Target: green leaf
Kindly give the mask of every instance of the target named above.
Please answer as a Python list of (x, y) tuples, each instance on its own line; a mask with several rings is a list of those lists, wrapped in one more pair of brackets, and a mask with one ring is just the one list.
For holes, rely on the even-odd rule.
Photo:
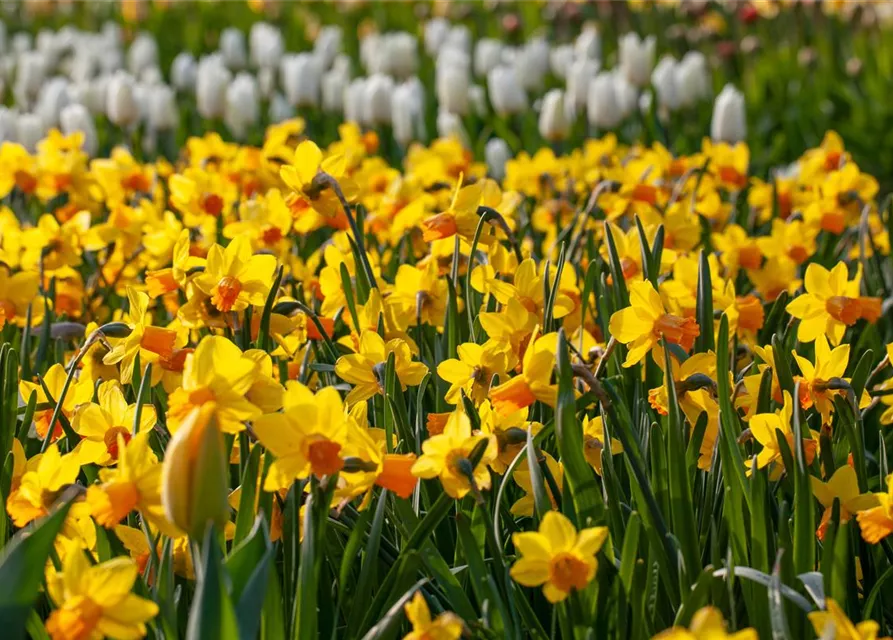
[(377, 640), (387, 635), (392, 634), (397, 630), (398, 626), (403, 619), (403, 614), (404, 606), (410, 601), (417, 591), (429, 582), (428, 578), (423, 578), (417, 582), (397, 600), (377, 624), (370, 628), (368, 632), (363, 636), (363, 640)]
[(699, 256), (699, 266), (698, 273), (696, 314), (700, 332), (695, 341), (694, 349), (695, 353), (702, 353), (715, 349), (714, 334), (713, 292), (710, 268), (707, 254), (702, 250)]
[(16, 534), (0, 554), (0, 627), (6, 637), (14, 638), (23, 637), (32, 607), (39, 593), (43, 577), (43, 569), (52, 550), (55, 538), (62, 527), (76, 495), (72, 493), (67, 495), (59, 502), (50, 515), (34, 523)]
[(528, 429), (527, 434), (527, 442), (526, 446), (528, 467), (530, 475), (530, 481), (534, 499), (535, 513), (536, 520), (539, 522), (552, 508), (551, 502), (546, 488), (537, 450), (534, 444), (532, 431)]
[(233, 542), (236, 546), (249, 534), (256, 525), (254, 516), (255, 512), (255, 504), (257, 500), (257, 493), (259, 465), (262, 446), (256, 446), (251, 449), (241, 479), (239, 505), (236, 520)]
[[(379, 550), (384, 522), (387, 499), (389, 494), (388, 490), (382, 490), (379, 494), (371, 529), (367, 539), (356, 590), (349, 618), (348, 629), (355, 630), (363, 619), (368, 609), (368, 604), (372, 596), (374, 582), (379, 561)], [(342, 584), (342, 590), (346, 586)]]
[(511, 635), (503, 629), (505, 624), (510, 624), (511, 620), (493, 577), (487, 568), (481, 551), (473, 534), (467, 517), (460, 513), (456, 517), (457, 531), (468, 567), (473, 589), (481, 609), (489, 614), (488, 627), (499, 634)]
[(250, 533), (242, 542), (233, 549), (226, 561), (226, 567), (232, 579), (231, 590), (232, 601), (236, 602), (235, 612), (240, 638), (255, 638), (261, 623), (261, 616), (269, 582), (270, 570), (274, 556), (274, 549), (270, 541), (266, 523), (262, 516), (258, 516)]
[(767, 592), (769, 603), (769, 609), (773, 640), (784, 640), (792, 637), (787, 623), (782, 596), (780, 572), (781, 572), (781, 557), (784, 551), (782, 548), (778, 553), (772, 575), (767, 588)]
[[(806, 460), (803, 439), (803, 428), (800, 415), (799, 402), (795, 400), (793, 406), (794, 455), (795, 459), (794, 478), (795, 491), (794, 510), (794, 569), (799, 574), (806, 573), (815, 569), (815, 529), (814, 500), (810, 475)], [(799, 381), (795, 389), (795, 394), (794, 398), (798, 398)]]
[(284, 269), (284, 265), (280, 265), (278, 269), (274, 280), (265, 302), (261, 317), (258, 335), (257, 344), (259, 349), (269, 352), (272, 346), (272, 341), (270, 333), (270, 325), (273, 307), (283, 277)]

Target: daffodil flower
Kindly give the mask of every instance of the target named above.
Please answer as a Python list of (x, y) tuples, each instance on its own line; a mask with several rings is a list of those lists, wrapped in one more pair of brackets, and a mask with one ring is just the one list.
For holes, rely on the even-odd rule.
[(209, 252), (205, 271), (195, 278), (195, 285), (211, 298), (211, 302), (221, 313), (237, 312), (242, 311), (250, 305), (263, 306), (268, 295), (276, 267), (276, 258), (271, 255), (253, 255), (249, 241), (246, 237), (242, 236), (233, 239), (224, 250), (218, 245), (214, 245)]
[(457, 640), (463, 636), (464, 624), (461, 618), (452, 612), (444, 612), (432, 619), (429, 608), (421, 592), (417, 591), (410, 602), (404, 606), (406, 616), (412, 626), (412, 631), (404, 636), (404, 640)]
[(861, 494), (859, 490), (857, 475), (854, 469), (848, 465), (844, 465), (836, 470), (826, 483), (814, 476), (810, 476), (813, 493), (824, 509), (823, 515), (817, 533), (819, 539), (824, 541), (824, 535), (831, 517), (835, 500), (839, 500), (840, 510), (840, 522), (846, 522), (859, 512), (873, 508), (879, 504), (877, 497), (870, 493)]
[(364, 331), (360, 339), (360, 348), (358, 353), (343, 356), (339, 358), (335, 365), (335, 373), (344, 380), (354, 385), (345, 400), (349, 406), (384, 392), (384, 372), (390, 353), (395, 355), (395, 372), (403, 391), (409, 386), (417, 386), (428, 372), (426, 364), (413, 361), (408, 345), (400, 339), (391, 340), (386, 343), (382, 337), (373, 331)]
[(855, 623), (850, 620), (843, 609), (831, 598), (827, 598), (825, 601), (826, 611), (815, 611), (808, 614), (809, 619), (813, 626), (815, 633), (821, 638), (832, 636), (840, 640), (877, 640), (880, 627), (877, 621), (867, 620)]
[(732, 633), (728, 632), (720, 610), (711, 606), (701, 608), (695, 612), (687, 629), (682, 627), (673, 627), (656, 635), (653, 640), (758, 640), (758, 635), (756, 629), (748, 628)]

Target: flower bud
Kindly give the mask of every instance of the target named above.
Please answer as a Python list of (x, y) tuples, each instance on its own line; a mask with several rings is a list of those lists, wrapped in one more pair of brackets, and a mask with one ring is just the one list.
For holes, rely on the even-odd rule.
[(156, 66), (158, 62), (158, 46), (154, 37), (147, 33), (140, 33), (133, 41), (127, 53), (127, 67), (130, 73), (134, 76), (138, 76), (144, 68), (151, 66)]
[(437, 17), (432, 19), (425, 23), (424, 30), (424, 44), (426, 53), (430, 56), (435, 56), (442, 47), (448, 37), (450, 30), (450, 23), (444, 18)]
[(680, 106), (685, 107), (691, 106), (708, 97), (711, 92), (711, 81), (706, 58), (701, 52), (692, 51), (685, 54), (676, 68), (676, 77), (677, 95)]
[(626, 76), (618, 69), (614, 69), (613, 74), (614, 88), (618, 106), (623, 118), (632, 114), (639, 105), (638, 98), (639, 92), (637, 88), (627, 80)]
[(328, 25), (321, 28), (314, 42), (313, 52), (315, 57), (319, 60), (324, 70), (330, 69), (342, 49), (343, 34), (341, 28), (336, 25)]
[(599, 63), (595, 60), (584, 58), (574, 60), (570, 66), (567, 76), (567, 99), (578, 111), (583, 109), (587, 106), (589, 84), (599, 71)]
[(260, 114), (260, 103), (257, 82), (250, 73), (243, 72), (238, 74), (233, 82), (227, 87), (224, 121), (237, 139), (244, 139), (249, 129), (258, 122)]
[(197, 110), (202, 117), (210, 119), (219, 117), (223, 115), (227, 87), (231, 79), (231, 75), (218, 56), (205, 56), (199, 63), (198, 68), (196, 90), (196, 104)]
[(518, 79), (518, 75), (514, 67), (499, 66), (489, 71), (487, 84), (491, 103), (497, 114), (504, 116), (525, 111), (528, 105), (526, 94)]
[(366, 79), (364, 90), (364, 109), (365, 113), (364, 122), (371, 125), (386, 124), (391, 123), (391, 99), (394, 88), (394, 82), (388, 75), (376, 74)]
[(599, 72), (589, 85), (587, 96), (587, 119), (591, 126), (604, 130), (613, 129), (622, 121), (623, 115), (618, 104), (613, 73), (609, 71)]
[(47, 71), (47, 61), (42, 53), (28, 51), (19, 56), (17, 64), (15, 81), (13, 91), (17, 103), (20, 107), (27, 108), (36, 98), (43, 84)]
[(320, 86), (323, 69), (320, 60), (310, 53), (301, 53), (283, 57), (280, 68), (280, 78), (285, 95), (291, 104), (298, 107), (318, 107), (320, 100)]
[(547, 92), (543, 98), (538, 124), (540, 134), (548, 141), (553, 142), (565, 139), (571, 131), (571, 118), (566, 108), (564, 92), (559, 89), (554, 89)]
[(127, 127), (136, 123), (139, 117), (139, 109), (135, 97), (133, 77), (124, 72), (118, 72), (109, 80), (106, 92), (106, 115), (112, 123), (121, 127)]
[(267, 23), (260, 22), (253, 25), (249, 34), (249, 47), (251, 60), (257, 67), (273, 69), (278, 66), (284, 52), (284, 43), (280, 30)]
[(476, 43), (474, 53), (474, 72), (477, 77), (486, 77), (491, 70), (500, 64), (502, 58), (503, 46), (499, 40), (491, 38), (482, 38)]
[(394, 89), (392, 104), (392, 122), (393, 134), (396, 141), (403, 146), (408, 146), (411, 142), (424, 138), (424, 88), (418, 78), (414, 78), (399, 85)]
[(81, 104), (71, 104), (66, 106), (61, 110), (60, 117), (60, 124), (62, 132), (66, 134), (71, 134), (80, 131), (84, 135), (83, 150), (91, 157), (95, 155), (98, 149), (98, 139), (94, 119), (86, 107)]
[(472, 34), (468, 27), (462, 24), (458, 24), (451, 27), (442, 45), (442, 49), (451, 49), (460, 51), (469, 57), (472, 50)]
[(673, 111), (679, 107), (680, 103), (677, 85), (677, 65), (676, 61), (673, 57), (668, 55), (661, 58), (652, 73), (652, 78), (651, 82), (655, 91), (659, 105)]
[(501, 138), (492, 138), (486, 143), (485, 150), (485, 158), (488, 169), (488, 174), (494, 179), (501, 182), (505, 176), (505, 167), (506, 163), (512, 156), (511, 151), (507, 143)]
[(580, 60), (588, 60), (599, 61), (601, 58), (601, 42), (597, 27), (593, 24), (587, 24), (579, 34), (574, 44), (575, 59)]
[(167, 519), (194, 539), (201, 539), (210, 522), (222, 529), (229, 520), (227, 465), (223, 436), (216, 417), (216, 404), (207, 403), (194, 409), (180, 425), (168, 444), (162, 468), (161, 499)]
[(575, 56), (572, 45), (561, 45), (552, 48), (549, 55), (549, 63), (551, 71), (557, 78), (566, 79)]
[(221, 32), (218, 45), (225, 65), (232, 70), (240, 70), (246, 66), (247, 60), (246, 45), (244, 35), (240, 29), (233, 27), (228, 27)]
[(416, 38), (407, 32), (397, 32), (386, 37), (379, 65), (378, 71), (388, 74), (398, 79), (408, 78), (415, 74), (418, 68), (418, 43)]
[(321, 88), (321, 107), (326, 113), (342, 114), (344, 110), (344, 94), (347, 87), (350, 82), (350, 72), (348, 67), (337, 64), (322, 76), (320, 90)]
[(360, 124), (365, 124), (366, 114), (365, 102), (366, 96), (366, 79), (361, 77), (353, 80), (346, 87), (343, 100), (344, 117), (345, 121)]
[(60, 111), (71, 102), (68, 90), (69, 83), (66, 79), (59, 77), (54, 77), (44, 84), (39, 94), (37, 103), (35, 107), (35, 112), (41, 117), (46, 128), (51, 128), (58, 127)]
[(529, 41), (518, 51), (514, 64), (521, 86), (528, 91), (540, 91), (543, 86), (545, 77), (549, 70), (550, 45), (545, 38), (538, 37)]
[(469, 110), (468, 94), (470, 81), (466, 58), (465, 62), (459, 61), (455, 64), (446, 63), (442, 64), (438, 62), (436, 78), (436, 90), (439, 107), (457, 115), (466, 115)]
[(626, 79), (635, 87), (642, 88), (648, 84), (654, 64), (656, 45), (656, 41), (653, 36), (649, 36), (642, 41), (636, 33), (627, 33), (619, 40), (619, 66)]
[(19, 143), (33, 154), (36, 151), (37, 143), (44, 138), (46, 132), (42, 120), (39, 115), (26, 113), (18, 116), (16, 136)]
[(290, 119), (294, 117), (295, 113), (294, 109), (285, 97), (279, 93), (275, 93), (271, 99), (268, 112), (269, 120), (273, 123), (279, 123)]
[(711, 126), (711, 136), (714, 141), (722, 141), (730, 143), (735, 143), (743, 140), (746, 136), (746, 119), (744, 95), (731, 84), (727, 83), (715, 100)]
[(17, 126), (18, 122), (18, 117), (16, 113), (7, 107), (0, 106), (0, 142), (18, 142)]
[(172, 86), (180, 93), (194, 92), (197, 78), (197, 63), (194, 57), (188, 52), (180, 52), (174, 59), (171, 65), (170, 76)]
[(150, 128), (156, 131), (166, 131), (175, 129), (179, 123), (179, 111), (176, 101), (176, 97), (173, 89), (165, 85), (161, 85), (150, 90), (148, 97), (148, 109), (147, 118)]

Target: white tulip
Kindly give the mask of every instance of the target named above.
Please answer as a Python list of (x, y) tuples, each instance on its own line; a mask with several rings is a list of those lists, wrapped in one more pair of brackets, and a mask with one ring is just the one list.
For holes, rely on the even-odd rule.
[(445, 111), (440, 111), (437, 116), (436, 123), (438, 135), (443, 138), (456, 138), (465, 148), (469, 147), (469, 137), (463, 126), (461, 119), (458, 115)]
[(27, 113), (18, 116), (17, 123), (16, 138), (19, 143), (32, 153), (36, 151), (37, 144), (45, 137), (46, 130), (44, 127), (41, 117), (35, 114)]
[(232, 70), (239, 70), (245, 67), (247, 63), (247, 56), (245, 38), (243, 33), (240, 29), (233, 27), (228, 27), (221, 32), (219, 39), (218, 46), (226, 66)]
[(174, 59), (171, 65), (170, 73), (171, 83), (176, 90), (183, 93), (194, 92), (197, 79), (198, 66), (194, 57), (189, 52), (180, 52)]
[(601, 57), (601, 42), (599, 33), (597, 27), (592, 24), (587, 24), (580, 33), (574, 43), (574, 50), (577, 59), (584, 59), (600, 61)]
[(685, 54), (676, 68), (676, 81), (680, 106), (690, 106), (710, 96), (712, 83), (707, 65), (707, 58), (701, 53), (694, 50)]
[(180, 117), (174, 90), (166, 85), (160, 85), (151, 89), (148, 93), (148, 107), (147, 120), (150, 128), (155, 131), (167, 131), (177, 129)]
[(648, 84), (654, 64), (656, 47), (656, 40), (653, 36), (649, 36), (642, 41), (636, 33), (627, 33), (619, 39), (619, 67), (629, 83), (636, 87), (641, 88)]
[(343, 34), (341, 28), (336, 25), (328, 25), (321, 28), (314, 43), (313, 51), (315, 56), (321, 61), (323, 69), (329, 69), (342, 49)]
[(511, 151), (507, 143), (501, 138), (491, 138), (485, 145), (484, 154), (488, 169), (488, 174), (494, 179), (501, 182), (505, 176), (505, 167), (507, 162), (512, 156)]
[(590, 82), (587, 95), (587, 119), (589, 124), (603, 130), (615, 128), (623, 119), (623, 115), (618, 104), (613, 73), (609, 71), (604, 71), (596, 75)]
[(284, 43), (280, 30), (267, 23), (260, 22), (253, 25), (249, 34), (249, 48), (251, 61), (258, 67), (271, 69), (278, 66), (284, 52)]
[(113, 124), (122, 127), (128, 127), (136, 123), (139, 117), (139, 106), (136, 101), (133, 78), (125, 72), (118, 71), (109, 81), (106, 91), (106, 115)]
[(569, 135), (572, 123), (572, 119), (565, 104), (565, 96), (563, 91), (559, 89), (552, 89), (546, 93), (543, 98), (538, 123), (539, 133), (548, 141), (559, 141), (565, 139)]
[(514, 66), (518, 73), (518, 78), (523, 88), (529, 91), (540, 91), (543, 86), (545, 77), (549, 70), (549, 63), (550, 45), (545, 38), (538, 37), (528, 41), (522, 49), (518, 52), (514, 61)]
[(561, 79), (566, 79), (568, 75), (571, 66), (575, 58), (574, 50), (572, 45), (561, 45), (552, 48), (549, 55), (549, 62), (552, 73), (557, 77)]
[(288, 55), (283, 58), (280, 68), (280, 78), (286, 96), (292, 104), (298, 107), (318, 107), (320, 99), (320, 86), (323, 68), (320, 60), (312, 54), (307, 53)]
[(4, 106), (0, 106), (0, 142), (18, 142), (18, 136), (17, 129), (18, 125), (18, 116), (16, 112)]
[(352, 80), (347, 86), (344, 93), (343, 104), (344, 120), (348, 122), (353, 122), (359, 124), (366, 124), (366, 109), (365, 105), (366, 95), (366, 79), (362, 77)]
[(439, 67), (436, 82), (436, 93), (440, 108), (458, 115), (464, 115), (468, 113), (469, 109), (468, 95), (470, 83), (470, 79), (467, 68), (459, 66)]
[(156, 66), (151, 66), (143, 69), (139, 76), (140, 83), (150, 86), (162, 84), (164, 83), (163, 75), (160, 69)]
[(471, 112), (480, 117), (486, 117), (488, 110), (487, 105), (486, 92), (482, 86), (478, 85), (471, 85), (468, 90), (468, 99), (471, 111)]
[(86, 107), (80, 104), (71, 104), (62, 109), (60, 116), (60, 126), (63, 133), (70, 134), (80, 131), (84, 137), (82, 148), (91, 157), (95, 155), (98, 149), (98, 139), (94, 119)]
[(11, 47), (12, 53), (18, 56), (32, 49), (32, 37), (28, 32), (20, 31), (13, 35), (11, 42)]
[(40, 92), (35, 108), (35, 113), (41, 117), (44, 125), (47, 129), (51, 128), (58, 127), (60, 113), (64, 107), (70, 103), (68, 88), (69, 83), (66, 79), (59, 77), (54, 77), (44, 84)]
[(16, 99), (16, 103), (24, 107), (29, 106), (36, 98), (47, 74), (48, 68), (46, 58), (42, 53), (29, 51), (21, 54), (18, 58), (15, 81), (13, 91)]
[(344, 93), (350, 81), (350, 70), (343, 65), (336, 64), (327, 72), (323, 74), (321, 81), (321, 105), (323, 110), (328, 113), (342, 114), (344, 110)]
[(613, 69), (614, 88), (617, 99), (617, 104), (624, 118), (632, 114), (638, 106), (638, 98), (639, 90), (632, 84), (628, 80), (625, 75), (618, 69)]
[(450, 29), (442, 45), (443, 48), (450, 48), (459, 50), (469, 56), (472, 50), (472, 35), (468, 27), (464, 25), (453, 25)]
[(148, 66), (158, 65), (158, 46), (154, 37), (147, 33), (140, 33), (133, 41), (128, 51), (127, 58), (127, 67), (130, 73), (134, 76), (138, 76), (142, 70)]
[(424, 30), (424, 44), (426, 53), (430, 56), (434, 57), (442, 47), (448, 36), (450, 31), (450, 23), (444, 18), (438, 17), (432, 19), (425, 23)]
[(528, 103), (526, 94), (519, 81), (517, 72), (514, 67), (500, 66), (491, 70), (488, 76), (487, 88), (493, 109), (501, 116), (522, 112), (527, 109)]
[(589, 84), (599, 71), (599, 63), (595, 60), (587, 58), (579, 58), (572, 63), (567, 74), (567, 98), (575, 108), (580, 109), (585, 108), (587, 104)]
[(273, 94), (277, 91), (277, 83), (276, 79), (277, 73), (276, 69), (271, 67), (262, 67), (257, 70), (257, 78), (260, 94), (263, 99), (270, 99)]
[(382, 74), (374, 74), (366, 80), (364, 89), (365, 113), (364, 122), (373, 125), (390, 124), (392, 113), (392, 95), (394, 91), (394, 83), (390, 76)]
[(491, 38), (482, 38), (476, 43), (474, 53), (474, 72), (477, 77), (485, 77), (494, 68), (500, 64), (502, 58), (503, 46), (499, 40)]
[(246, 72), (240, 72), (227, 89), (224, 119), (227, 126), (237, 139), (244, 139), (249, 129), (259, 121), (260, 113), (260, 101), (257, 83), (253, 75)]
[(424, 137), (424, 100), (425, 90), (418, 78), (413, 78), (408, 81), (400, 84), (394, 89), (392, 104), (392, 125), (394, 138), (402, 146), (407, 146), (412, 142)]
[(219, 56), (211, 55), (201, 59), (198, 66), (196, 88), (196, 107), (201, 117), (209, 119), (218, 118), (223, 115), (224, 110), (227, 86), (231, 80), (231, 75)]
[(387, 36), (383, 53), (383, 65), (377, 71), (391, 75), (398, 79), (409, 78), (417, 72), (418, 66), (418, 43), (416, 37), (406, 32), (398, 32)]
[(731, 84), (727, 84), (716, 98), (711, 123), (711, 136), (714, 141), (722, 141), (730, 143), (736, 143), (745, 139), (747, 133), (745, 103), (744, 95)]
[(673, 111), (679, 108), (680, 102), (679, 91), (677, 85), (678, 62), (671, 56), (667, 55), (662, 58), (655, 67), (652, 73), (651, 82), (654, 88), (659, 105)]
[(285, 97), (285, 96), (279, 93), (275, 93), (271, 98), (268, 113), (269, 120), (273, 123), (279, 123), (293, 118), (295, 114), (295, 110)]

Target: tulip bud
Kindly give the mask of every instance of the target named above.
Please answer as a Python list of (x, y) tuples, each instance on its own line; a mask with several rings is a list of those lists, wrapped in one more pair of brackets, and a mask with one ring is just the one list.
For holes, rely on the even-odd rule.
[(486, 97), (486, 93), (483, 87), (479, 85), (473, 85), (469, 87), (468, 94), (468, 99), (471, 110), (471, 112), (480, 117), (486, 117), (488, 110)]
[(614, 69), (613, 74), (614, 88), (618, 106), (623, 118), (632, 114), (639, 105), (638, 100), (639, 90), (632, 84), (628, 81), (626, 77), (619, 69)]
[(654, 64), (656, 45), (656, 40), (652, 35), (642, 40), (636, 33), (627, 33), (619, 40), (619, 65), (625, 78), (635, 87), (642, 88), (648, 84)]
[(547, 92), (543, 98), (538, 124), (540, 134), (548, 141), (553, 142), (565, 139), (571, 131), (571, 119), (566, 108), (564, 92), (559, 89), (554, 89)]
[(16, 113), (7, 107), (0, 106), (0, 142), (18, 142), (18, 136), (17, 129), (18, 125), (18, 117)]
[(288, 55), (283, 58), (280, 68), (280, 76), (283, 89), (287, 98), (295, 107), (318, 107), (320, 100), (320, 86), (323, 68), (320, 61), (312, 54), (306, 53)]
[(327, 72), (322, 76), (320, 90), (321, 88), (321, 103), (322, 109), (328, 113), (342, 114), (344, 110), (344, 94), (347, 87), (350, 82), (350, 73), (349, 66), (343, 64), (339, 65), (336, 59), (336, 64)]
[(128, 51), (127, 58), (127, 67), (129, 71), (133, 76), (137, 76), (144, 68), (157, 65), (158, 61), (158, 46), (155, 38), (147, 33), (140, 33), (133, 41)]
[(70, 103), (70, 99), (68, 89), (68, 81), (60, 77), (54, 77), (44, 84), (39, 94), (37, 103), (35, 107), (35, 111), (42, 119), (45, 127), (50, 128), (58, 127), (59, 122), (59, 116), (62, 109)]
[(451, 27), (442, 45), (442, 49), (451, 49), (460, 51), (469, 57), (472, 49), (472, 36), (471, 32), (467, 26), (460, 24)]
[(552, 48), (549, 55), (549, 63), (551, 71), (557, 78), (566, 79), (575, 56), (572, 45), (561, 45)]
[(618, 125), (624, 117), (618, 104), (613, 72), (607, 71), (597, 74), (590, 82), (587, 95), (587, 119), (591, 126), (604, 130), (612, 129)]
[(139, 109), (135, 97), (133, 77), (124, 72), (118, 72), (109, 80), (106, 92), (106, 114), (112, 123), (121, 127), (127, 127), (136, 123), (139, 117)]
[(283, 95), (279, 93), (275, 93), (270, 101), (268, 114), (269, 120), (273, 123), (279, 123), (293, 118), (295, 114), (295, 110)]
[(601, 60), (601, 40), (596, 26), (592, 24), (587, 24), (578, 36), (574, 44), (575, 58), (579, 60), (583, 59), (597, 61)]
[(396, 87), (393, 93), (392, 108), (392, 125), (394, 138), (401, 146), (408, 146), (412, 141), (424, 138), (424, 88), (418, 78), (414, 78)]
[(433, 57), (439, 52), (448, 37), (450, 30), (450, 23), (444, 18), (437, 17), (430, 20), (424, 25), (424, 40), (425, 50), (428, 55)]
[(257, 67), (273, 69), (279, 64), (284, 52), (284, 43), (280, 30), (267, 23), (260, 22), (253, 25), (249, 34), (249, 47), (251, 60)]
[(36, 152), (37, 143), (45, 137), (45, 129), (42, 120), (37, 114), (26, 114), (18, 115), (17, 124), (17, 131), (16, 135), (18, 142), (32, 153)]
[(458, 115), (445, 111), (440, 111), (437, 116), (436, 124), (439, 137), (445, 138), (456, 138), (464, 147), (469, 148), (469, 137), (463, 126), (461, 119)]
[(184, 93), (194, 91), (197, 79), (197, 63), (194, 57), (188, 52), (180, 52), (174, 59), (172, 63), (170, 73), (171, 83), (178, 92)]
[(593, 59), (576, 59), (570, 66), (567, 76), (567, 99), (576, 109), (581, 110), (587, 106), (589, 84), (599, 71), (599, 63)]
[(477, 42), (474, 52), (474, 72), (477, 77), (486, 77), (491, 70), (500, 64), (502, 58), (503, 46), (499, 40), (491, 38), (482, 38)]
[(707, 98), (711, 92), (711, 80), (707, 65), (706, 57), (701, 53), (694, 50), (685, 54), (676, 68), (676, 80), (677, 92), (680, 106), (687, 107)]
[(366, 78), (356, 78), (349, 83), (345, 90), (343, 100), (344, 117), (345, 121), (360, 124), (365, 124), (366, 114), (365, 99), (366, 101), (366, 93), (365, 89), (366, 83)]
[(161, 499), (167, 519), (194, 539), (201, 539), (210, 522), (222, 529), (229, 520), (227, 461), (225, 455), (223, 436), (216, 416), (216, 404), (207, 403), (192, 410), (168, 443), (162, 469)]
[(550, 45), (546, 39), (539, 37), (527, 42), (519, 51), (514, 62), (521, 85), (526, 91), (540, 91), (543, 86), (545, 77), (549, 70)]
[(251, 73), (241, 72), (237, 76), (227, 89), (226, 96), (225, 114), (224, 118), (227, 126), (237, 139), (244, 139), (248, 130), (258, 122), (260, 114), (260, 104), (258, 88), (256, 81)]
[(234, 27), (228, 27), (221, 32), (218, 45), (225, 65), (232, 70), (239, 70), (245, 67), (247, 63), (246, 43), (242, 31)]
[(501, 138), (492, 138), (486, 143), (485, 150), (485, 157), (490, 177), (498, 181), (502, 181), (505, 176), (505, 166), (507, 162), (512, 156), (511, 151), (507, 143)]
[(518, 75), (514, 67), (498, 66), (490, 71), (488, 75), (488, 90), (492, 107), (500, 117), (524, 111), (528, 106), (526, 94), (518, 79)]
[(674, 112), (680, 106), (680, 102), (677, 87), (677, 65), (676, 61), (673, 57), (668, 55), (661, 58), (653, 70), (651, 82), (655, 91), (659, 105)]
[(365, 113), (364, 122), (371, 125), (390, 124), (391, 120), (391, 99), (394, 88), (394, 82), (388, 75), (376, 74), (366, 79), (364, 90)]
[(18, 59), (15, 82), (13, 89), (17, 105), (27, 108), (37, 96), (43, 84), (47, 71), (47, 62), (43, 54), (29, 51), (22, 54)]
[(342, 42), (343, 36), (341, 27), (334, 25), (328, 25), (321, 28), (315, 40), (313, 49), (314, 55), (321, 63), (323, 70), (330, 69), (342, 49)]
[(727, 83), (715, 100), (711, 126), (711, 136), (714, 141), (722, 141), (730, 143), (735, 143), (743, 140), (746, 136), (746, 119), (744, 95), (731, 84)]
[(231, 79), (231, 75), (218, 56), (206, 56), (199, 61), (196, 89), (196, 104), (197, 110), (202, 117), (210, 119), (221, 117), (224, 110), (227, 86)]
[(84, 137), (83, 146), (83, 150), (91, 157), (95, 155), (98, 149), (98, 139), (94, 119), (85, 106), (81, 104), (70, 104), (62, 109), (60, 115), (60, 124), (62, 132), (66, 134), (74, 133), (78, 131), (82, 132)]
[(457, 59), (453, 65), (448, 61), (441, 64), (439, 59), (436, 77), (436, 93), (440, 108), (459, 115), (464, 115), (468, 113), (469, 109), (468, 93), (470, 80), (467, 64), (467, 59)]
[(176, 101), (176, 97), (173, 89), (165, 85), (161, 85), (152, 89), (149, 93), (148, 98), (148, 109), (147, 118), (150, 128), (157, 131), (166, 131), (175, 129), (179, 123), (179, 111)]
[(407, 32), (397, 32), (386, 37), (385, 43), (379, 63), (378, 71), (388, 74), (398, 79), (408, 78), (415, 74), (418, 68), (418, 43), (416, 38)]

